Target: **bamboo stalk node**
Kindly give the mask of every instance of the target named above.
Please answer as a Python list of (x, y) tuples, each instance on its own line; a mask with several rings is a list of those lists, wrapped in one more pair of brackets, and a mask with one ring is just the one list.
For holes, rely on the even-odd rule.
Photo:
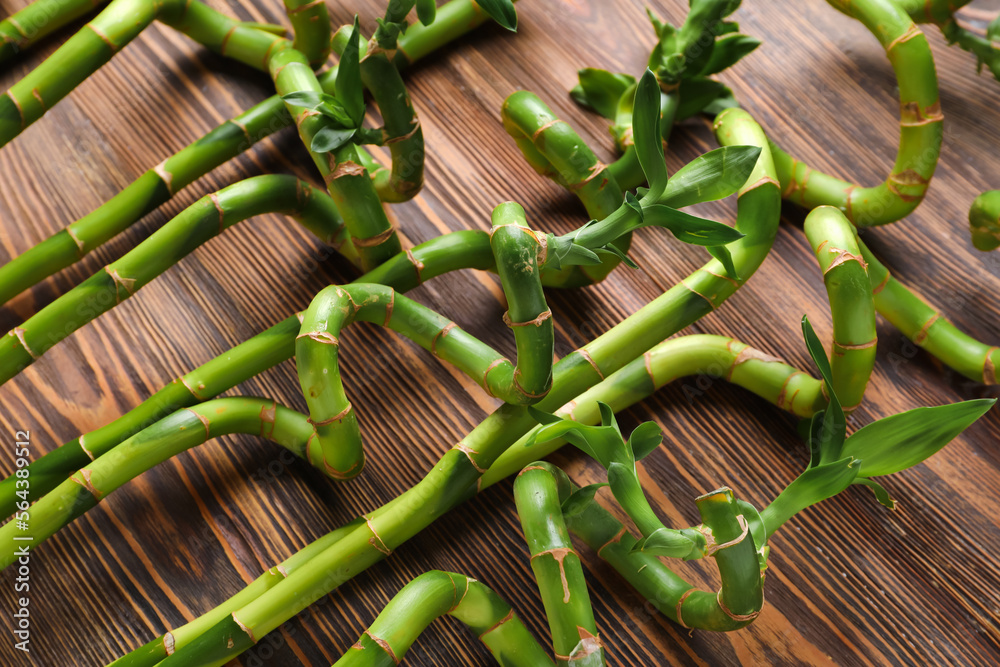
[[(251, 628), (247, 626), (238, 619), (234, 611), (231, 616), (236, 625), (247, 634), (250, 639), (252, 643), (256, 644), (257, 641)], [(232, 638), (228, 641), (232, 642)]]
[(110, 276), (115, 284), (116, 298), (116, 303), (120, 304), (122, 300), (120, 292), (122, 287), (127, 293), (126, 299), (134, 294), (134, 287), (136, 280), (133, 278), (124, 278), (120, 276), (116, 269), (112, 268), (112, 265), (106, 265), (104, 268), (105, 272)]
[(738, 353), (730, 366), (726, 379), (731, 382), (733, 373), (736, 367), (751, 360), (755, 360), (767, 363), (785, 363), (783, 359), (766, 353), (750, 346), (747, 346)]
[(531, 320), (523, 322), (512, 322), (509, 316), (509, 311), (505, 311), (502, 318), (504, 323), (510, 328), (530, 326), (540, 327), (544, 322), (552, 317), (552, 313), (550, 309), (547, 309)]
[(682, 609), (683, 604), (690, 595), (701, 590), (693, 587), (681, 594), (675, 606), (675, 610), (676, 622), (682, 627), (689, 629), (691, 629), (683, 622)]
[[(729, 610), (723, 602), (722, 599), (722, 589), (720, 589), (716, 595), (717, 604), (723, 613), (733, 620), (739, 622), (744, 622), (753, 621), (761, 612), (761, 608), (747, 614), (736, 614)], [(763, 606), (763, 599), (761, 604)]]
[(25, 330), (21, 327), (16, 327), (7, 335), (13, 335), (17, 337), (22, 347), (29, 355), (33, 359), (38, 359), (41, 355), (36, 354), (28, 345), (25, 339)]
[(849, 250), (831, 247), (828, 253), (837, 255), (824, 270), (824, 276), (833, 269), (842, 264), (849, 261), (857, 261), (866, 272), (867, 270), (867, 264), (861, 255), (851, 253)]

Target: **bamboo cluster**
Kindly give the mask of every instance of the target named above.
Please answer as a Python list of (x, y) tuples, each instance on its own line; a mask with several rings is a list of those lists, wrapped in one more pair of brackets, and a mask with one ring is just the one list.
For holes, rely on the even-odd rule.
[[(114, 661), (119, 666), (224, 665), (314, 602), (393, 552), (456, 505), (514, 474), (514, 498), (551, 634), (551, 655), (528, 631), (509, 604), (485, 584), (458, 573), (428, 571), (405, 586), (336, 665), (396, 665), (431, 621), (448, 614), (471, 628), (501, 665), (604, 665), (606, 656), (573, 533), (670, 619), (686, 628), (726, 632), (745, 627), (761, 613), (770, 537), (793, 516), (857, 483), (890, 508), (894, 502), (875, 479), (924, 462), (992, 407), (993, 401), (971, 401), (896, 414), (847, 435), (847, 415), (861, 404), (875, 365), (877, 313), (944, 364), (974, 381), (996, 385), (1000, 348), (967, 336), (891, 274), (858, 237), (858, 228), (892, 223), (909, 215), (925, 198), (941, 152), (943, 119), (932, 53), (917, 23), (932, 23), (1000, 78), (996, 26), (982, 39), (955, 22), (959, 1), (829, 0), (830, 5), (863, 24), (883, 46), (896, 75), (900, 100), (900, 137), (895, 163), (883, 183), (867, 187), (820, 172), (781, 149), (715, 76), (761, 45), (729, 19), (739, 1), (692, 0), (686, 22), (675, 27), (649, 14), (657, 43), (639, 76), (582, 68), (573, 99), (607, 119), (619, 157), (608, 165), (533, 91), (516, 91), (502, 103), (501, 124), (534, 169), (576, 196), (591, 219), (567, 234), (548, 233), (516, 201), (497, 204), (489, 229), (448, 233), (404, 251), (386, 206), (419, 196), (427, 154), (420, 121), (400, 72), (489, 19), (514, 31), (518, 18), (511, 0), (393, 0), (369, 40), (355, 23), (333, 31), (324, 2), (284, 0), (291, 29), (237, 21), (195, 0), (112, 0), (57, 51), (0, 97), (0, 146), (12, 141), (157, 20), (215, 52), (268, 74), (276, 93), (154, 166), (95, 211), (0, 267), (0, 303), (5, 303), (92, 252), (195, 181), (276, 131), (293, 125), (325, 187), (280, 174), (244, 179), (198, 200), (125, 254), (23, 321), (0, 339), (0, 384), (6, 383), (75, 331), (120, 304), (201, 245), (238, 223), (269, 212), (290, 216), (359, 269), (356, 281), (320, 290), (308, 307), (174, 381), (123, 416), (44, 455), (29, 466), (33, 493), (44, 494), (30, 507), (32, 550), (144, 471), (225, 433), (253, 434), (272, 441), (340, 483), (362, 474), (367, 460), (361, 428), (340, 372), (342, 331), (357, 321), (384, 326), (450, 364), (503, 404), (447, 451), (414, 488), (310, 544), (207, 613)], [(810, 463), (771, 503), (758, 509), (723, 486), (694, 499), (702, 523), (680, 528), (664, 525), (645, 496), (638, 468), (663, 440), (654, 422), (623, 435), (614, 416), (667, 384), (693, 374), (724, 378), (802, 420)], [(726, 303), (755, 273), (773, 249), (783, 198), (808, 209), (802, 229), (822, 273), (834, 326), (829, 355), (805, 318), (802, 337), (819, 378), (733, 338), (705, 334), (671, 337)], [(664, 227), (679, 241), (704, 248), (705, 264), (605, 333), (557, 361), (547, 289), (593, 286), (621, 265), (638, 268), (628, 254), (636, 231)], [(503, 318), (517, 349), (512, 360), (404, 293), (460, 268), (494, 272), (509, 306)], [(0, 61), (12, 58), (58, 28), (93, 12), (100, 0), (40, 0), (0, 22)], [(307, 415), (266, 398), (217, 396), (294, 357)], [(711, 117), (719, 146), (669, 175), (663, 155), (675, 123), (699, 114)], [(985, 252), (1000, 246), (1000, 190), (977, 197), (968, 215), (974, 245)], [(568, 443), (600, 463), (607, 482), (580, 488), (560, 469), (541, 459)], [(712, 561), (718, 570), (719, 590), (699, 590), (670, 569), (669, 559)], [(737, 215), (733, 226), (692, 215), (683, 208), (736, 195)], [(0, 527), (0, 568), (14, 563), (23, 531), (12, 520)], [(15, 476), (0, 482), (0, 502), (7, 517), (21, 509)], [(365, 125), (367, 91), (384, 125)], [(364, 146), (386, 146), (392, 162), (380, 165)], [(626, 527), (606, 505), (613, 501), (630, 520)]]

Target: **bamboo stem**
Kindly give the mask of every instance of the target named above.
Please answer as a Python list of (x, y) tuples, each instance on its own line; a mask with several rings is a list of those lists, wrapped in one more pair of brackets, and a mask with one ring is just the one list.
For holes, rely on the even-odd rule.
[(0, 63), (8, 60), (26, 50), (45, 37), (90, 12), (102, 4), (104, 0), (37, 0), (0, 22)]
[[(45, 278), (73, 264), (167, 201), (180, 190), (264, 138), (292, 124), (292, 120), (279, 96), (274, 95), (214, 129), (145, 173), (106, 203), (51, 237), (0, 267), (0, 304), (5, 303)], [(466, 17), (470, 7), (478, 7), (469, 0), (452, 0), (439, 9), (435, 22), (429, 26), (413, 25), (400, 37), (395, 64), (401, 68), (424, 57), (481, 24), (485, 19), (485, 14), (473, 10), (473, 20)], [(333, 93), (337, 69), (332, 68), (316, 76), (325, 93)], [(371, 174), (379, 191), (379, 173), (374, 164)], [(405, 51), (409, 55), (405, 60), (397, 57)], [(364, 161), (368, 156), (360, 149), (359, 156)]]
[(556, 666), (587, 665), (595, 667), (604, 665), (604, 649), (598, 634), (587, 586), (580, 558), (574, 549), (563, 517), (559, 481), (568, 482), (557, 468), (545, 462), (537, 461), (530, 464), (519, 473), (514, 483), (514, 497), (523, 532), (531, 554), (531, 567), (536, 579), (551, 632)]
[(325, 2), (313, 0), (284, 0), (287, 15), (292, 25), (294, 37), (293, 48), (303, 54), (314, 69), (322, 66), (328, 58), (331, 50), (331, 32), (330, 19)]
[(325, 243), (343, 247), (345, 253), (351, 253), (343, 222), (330, 197), (310, 185), (291, 176), (269, 175), (249, 178), (203, 198), (186, 209), (125, 255), (54, 301), (0, 339), (0, 384), (5, 383), (74, 331), (126, 299), (199, 246), (218, 235), (227, 228), (248, 218), (267, 213), (281, 212), (291, 216)]
[(393, 667), (401, 662), (412, 644), (433, 620), (448, 614), (467, 625), (490, 650), (499, 664), (514, 667), (551, 667), (552, 661), (506, 602), (488, 587), (476, 580), (460, 574), (431, 570), (413, 579), (388, 603), (369, 628), (342, 658), (335, 663), (335, 667)]
[(1000, 247), (1000, 190), (991, 190), (983, 193), (976, 198), (971, 206), (969, 214), (970, 231), (973, 246), (978, 250), (986, 252)]
[(938, 161), (942, 138), (942, 120), (937, 81), (933, 58), (925, 37), (901, 7), (892, 0), (827, 0), (833, 7), (858, 20), (875, 35), (885, 50), (896, 75), (900, 98), (900, 140), (894, 167), (884, 182), (874, 187), (862, 187), (816, 170), (789, 155), (772, 143), (771, 147), (783, 197), (809, 208), (828, 205), (841, 209), (850, 221), (860, 227), (886, 224), (904, 218), (917, 207), (923, 198)]
[(833, 390), (846, 411), (852, 411), (860, 405), (875, 362), (877, 337), (875, 307), (866, 264), (859, 249), (856, 231), (841, 211), (828, 205), (812, 209), (805, 221), (804, 230), (820, 265), (828, 294), (834, 329), (831, 356)]

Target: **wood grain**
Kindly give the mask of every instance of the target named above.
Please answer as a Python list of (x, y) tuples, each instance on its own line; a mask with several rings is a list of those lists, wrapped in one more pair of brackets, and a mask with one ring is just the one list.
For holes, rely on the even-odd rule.
[[(213, 607), (295, 549), (413, 485), (442, 452), (490, 412), (496, 402), (413, 345), (375, 327), (359, 324), (344, 334), (344, 383), (359, 414), (371, 464), (363, 477), (347, 485), (334, 485), (304, 464), (283, 465), (274, 448), (251, 437), (226, 437), (172, 460), (128, 485), (35, 552), (31, 573), (32, 653), (15, 652), (5, 611), (0, 656), (2, 665), (101, 665)], [(1000, 414), (996, 410), (926, 464), (885, 481), (902, 508), (889, 514), (859, 488), (803, 513), (773, 539), (764, 613), (746, 630), (731, 634), (689, 633), (653, 613), (608, 567), (584, 550), (597, 618), (614, 665), (838, 664), (998, 664), (1000, 658)], [(176, 377), (306, 305), (319, 288), (353, 278), (351, 268), (286, 219), (267, 216), (237, 227), (197, 251), (123, 305), (72, 336), (0, 391), (0, 473), (11, 473), (14, 430), (30, 429), (35, 457), (120, 415)], [(524, 204), (535, 227), (566, 231), (586, 218), (571, 197), (532, 172), (499, 125), (499, 104), (515, 88), (535, 90), (606, 159), (612, 158), (605, 122), (577, 108), (566, 94), (580, 66), (639, 72), (653, 40), (640, 0), (522, 0), (517, 37), (490, 25), (417, 67), (406, 77), (428, 144), (427, 185), (416, 201), (390, 208), (408, 246), (451, 230), (488, 227), (491, 206), (511, 198)], [(266, 77), (215, 57), (169, 29), (156, 24), (0, 154), (0, 262), (14, 256), (93, 209), (149, 167), (271, 92)], [(883, 179), (897, 144), (895, 82), (884, 54), (864, 28), (819, 1), (745, 4), (737, 16), (744, 30), (766, 44), (722, 78), (776, 140), (813, 165), (870, 185)], [(975, 337), (1000, 342), (1000, 254), (972, 250), (965, 215), (973, 196), (1000, 183), (1000, 86), (929, 29), (940, 77), (946, 123), (943, 159), (926, 202), (907, 220), (864, 236), (891, 269)], [(237, 665), (331, 665), (406, 581), (429, 568), (457, 570), (481, 579), (509, 600), (543, 642), (548, 634), (507, 482), (453, 512), (397, 552), (265, 639)], [(669, 387), (623, 416), (623, 428), (653, 418), (665, 427), (666, 442), (644, 465), (644, 483), (668, 524), (688, 525), (697, 518), (693, 497), (723, 484), (762, 507), (800, 471), (807, 459), (790, 416), (725, 383), (692, 379)], [(797, 323), (806, 312), (827, 340), (831, 321), (819, 271), (800, 229), (802, 212), (789, 207), (774, 250), (757, 275), (728, 304), (690, 329), (732, 335), (804, 368), (809, 366)], [(701, 264), (703, 253), (647, 229), (633, 246), (641, 271), (618, 270), (598, 287), (551, 294), (560, 355), (603, 332)], [(134, 245), (195, 199), (254, 173), (287, 172), (317, 181), (296, 135), (286, 130), (200, 180), (108, 245), (0, 311), (4, 331)], [(998, 394), (954, 375), (880, 321), (878, 362), (865, 404), (852, 420), (855, 425), (910, 408)], [(504, 352), (513, 353), (495, 276), (465, 272), (421, 287), (414, 296)], [(463, 627), (436, 622), (411, 650), (407, 665), (490, 665), (489, 654)], [(304, 410), (292, 362), (240, 386), (234, 393), (267, 396)], [(704, 121), (692, 121), (675, 131), (668, 160), (672, 170), (715, 145)], [(280, 2), (241, 0), (217, 7), (246, 20), (285, 23)], [(0, 73), (3, 89), (24, 75), (70, 33), (63, 30)], [(357, 11), (370, 31), (382, 1), (329, 3), (337, 24)], [(595, 464), (568, 453), (555, 457), (579, 483), (597, 479)], [(650, 4), (671, 22), (682, 20), (686, 2), (659, 0)], [(0, 574), (0, 609), (14, 609), (13, 572)], [(693, 563), (679, 569), (703, 586), (714, 586), (712, 570)], [(701, 214), (731, 221), (735, 202), (699, 206)], [(0, 14), (19, 10), (25, 0), (0, 0)], [(974, 18), (999, 8), (995, 2), (975, 4)]]

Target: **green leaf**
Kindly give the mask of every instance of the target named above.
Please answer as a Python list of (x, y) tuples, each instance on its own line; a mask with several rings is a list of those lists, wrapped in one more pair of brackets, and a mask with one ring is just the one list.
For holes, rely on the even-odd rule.
[(636, 227), (656, 226), (666, 228), (679, 240), (685, 243), (706, 246), (724, 245), (743, 238), (744, 234), (733, 228), (719, 222), (695, 216), (665, 205), (653, 204), (644, 207), (644, 222)]
[(867, 486), (873, 490), (876, 499), (880, 504), (890, 510), (896, 510), (896, 501), (891, 498), (885, 488), (875, 481), (865, 478), (858, 478), (852, 484)]
[(516, 31), (517, 25), (517, 13), (511, 0), (477, 0), (476, 4), (482, 9), (501, 26), (511, 31)]
[(662, 443), (663, 437), (663, 433), (658, 424), (651, 421), (645, 422), (636, 427), (630, 435), (628, 442), (635, 462), (641, 460), (653, 451)]
[(561, 507), (564, 518), (568, 521), (584, 512), (595, 500), (596, 494), (600, 488), (609, 486), (607, 483), (599, 483), (586, 486), (576, 490), (563, 502)]
[(657, 556), (686, 559), (697, 558), (703, 553), (704, 537), (700, 540), (690, 533), (698, 533), (689, 529), (678, 530), (662, 527), (636, 543), (631, 552), (641, 552)]
[(730, 90), (723, 84), (711, 79), (698, 77), (681, 81), (678, 92), (679, 102), (675, 117), (675, 123), (697, 115), (716, 99), (727, 94)]
[(989, 410), (995, 403), (997, 399), (977, 399), (942, 406), (918, 408), (878, 420), (858, 430), (844, 443), (842, 451), (844, 456), (853, 456), (863, 460), (859, 475), (866, 477), (886, 475), (901, 471), (921, 463), (942, 448)]
[(729, 146), (713, 150), (694, 159), (671, 176), (664, 192), (659, 199), (660, 203), (676, 208), (681, 208), (697, 203), (713, 201), (727, 197), (735, 193), (745, 184), (752, 173), (762, 149), (758, 146)]
[(570, 93), (574, 100), (583, 106), (591, 108), (606, 119), (615, 119), (619, 101), (625, 93), (636, 81), (633, 76), (626, 74), (617, 74), (605, 70), (593, 68), (586, 68), (578, 71), (579, 84)]
[(606, 246), (596, 249), (597, 254), (609, 255), (618, 259), (630, 269), (638, 269), (639, 265), (624, 252), (613, 244), (607, 244)]
[(720, 95), (714, 100), (702, 109), (702, 113), (713, 117), (717, 116), (727, 109), (732, 108), (737, 108), (740, 106), (731, 90), (727, 87), (725, 93)]
[(725, 21), (719, 24), (719, 28), (717, 34), (718, 36), (739, 32), (740, 28), (738, 22)]
[(714, 245), (706, 248), (711, 256), (722, 264), (727, 275), (734, 280), (741, 280), (734, 263), (729, 249), (722, 245)]
[(642, 203), (637, 199), (635, 195), (629, 191), (625, 191), (623, 206), (627, 206), (637, 214), (640, 224), (644, 217), (644, 211)]
[(435, 20), (436, 12), (436, 0), (416, 0), (416, 8), (418, 19), (422, 25), (430, 25)]
[(287, 104), (310, 109), (316, 109), (321, 103), (334, 101), (333, 97), (323, 93), (312, 91), (304, 90), (290, 93), (282, 96), (282, 100)]
[(315, 109), (325, 116), (333, 121), (336, 126), (343, 128), (355, 128), (354, 122), (341, 102), (334, 98), (330, 98), (321, 102)]
[(660, 128), (660, 89), (655, 75), (647, 68), (636, 88), (633, 116), (633, 134), (637, 157), (649, 187), (648, 197), (655, 201), (665, 189), (668, 180)]
[(328, 153), (336, 150), (349, 141), (357, 131), (352, 128), (340, 128), (329, 125), (319, 129), (314, 135), (311, 142), (310, 150), (315, 153)]
[(734, 34), (718, 39), (704, 68), (699, 73), (702, 77), (718, 73), (730, 67), (761, 45), (761, 41), (748, 35)]
[(1000, 42), (1000, 14), (988, 24), (986, 31), (986, 39), (991, 42)]
[(763, 518), (758, 510), (751, 504), (745, 500), (737, 499), (736, 504), (744, 518), (748, 524), (750, 533), (757, 551), (758, 560), (760, 571), (763, 572), (767, 566), (767, 559), (769, 551), (769, 547), (767, 546), (768, 534)]
[(598, 401), (597, 403), (601, 417), (601, 425), (604, 427), (612, 427), (621, 437), (621, 432), (616, 419), (613, 409), (608, 404), (601, 401)]
[(528, 406), (527, 410), (529, 414), (534, 420), (540, 424), (549, 424), (565, 422), (566, 420), (558, 416), (541, 410), (534, 406)]
[(802, 329), (808, 351), (816, 364), (825, 383), (829, 403), (825, 411), (821, 428), (813, 433), (820, 456), (819, 464), (825, 462), (842, 458), (842, 448), (846, 435), (846, 418), (838, 398), (833, 390), (832, 381), (832, 370), (824, 348), (814, 331), (807, 317), (802, 318)]
[(862, 463), (851, 456), (837, 461), (809, 468), (789, 484), (786, 488), (761, 514), (764, 522), (771, 534), (795, 514), (812, 505), (836, 495), (848, 487), (858, 475)]
[(335, 85), (337, 99), (343, 107), (351, 121), (354, 128), (360, 127), (364, 118), (365, 110), (359, 60), (359, 27), (357, 15), (355, 15), (353, 27), (339, 62)]

